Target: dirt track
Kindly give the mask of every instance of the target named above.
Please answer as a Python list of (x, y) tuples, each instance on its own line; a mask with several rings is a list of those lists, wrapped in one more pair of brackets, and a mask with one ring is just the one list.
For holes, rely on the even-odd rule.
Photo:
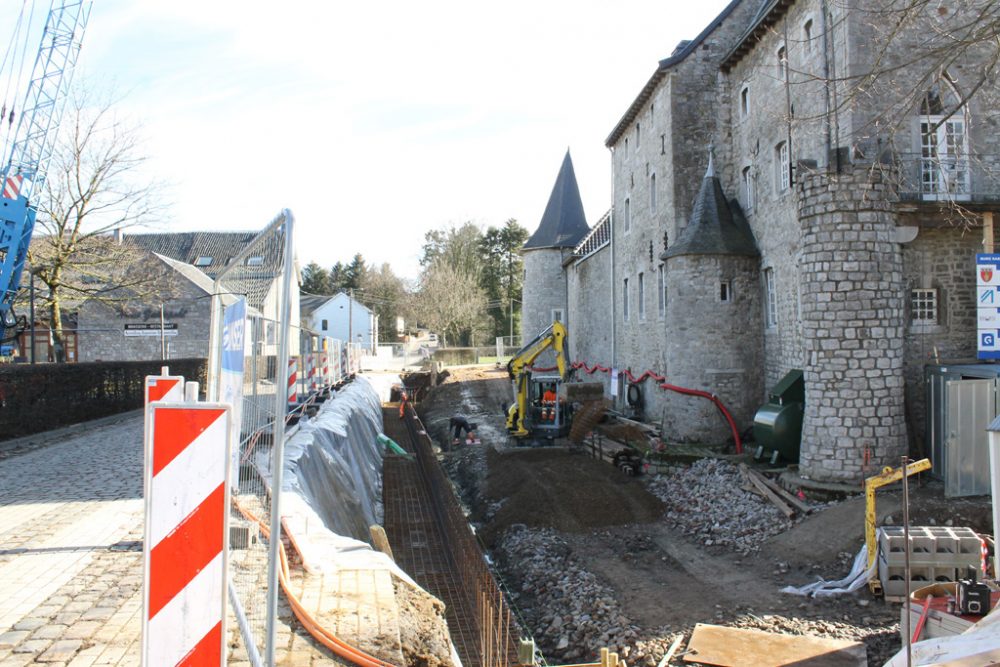
[[(899, 606), (871, 597), (866, 590), (843, 597), (814, 600), (779, 593), (781, 586), (842, 577), (863, 540), (863, 497), (831, 505), (763, 543), (758, 554), (743, 556), (720, 546), (708, 547), (678, 533), (663, 520), (660, 502), (646, 490), (643, 479), (628, 478), (606, 463), (560, 449), (512, 449), (506, 438), (500, 406), (511, 398), (505, 372), (479, 369), (459, 369), (420, 406), (428, 431), (440, 442), (446, 442), (447, 419), (457, 413), (480, 424), (481, 447), (462, 447), (442, 455), (442, 461), (461, 490), (478, 531), (491, 549), (539, 646), (549, 660), (592, 659), (600, 646), (619, 642), (618, 649), (631, 656), (627, 664), (655, 665), (669, 641), (680, 632), (688, 634), (698, 621), (795, 634), (808, 634), (866, 642), (870, 665), (880, 665), (899, 648)], [(571, 614), (563, 608), (573, 596), (560, 572), (538, 575), (531, 548), (522, 551), (521, 560), (505, 558), (500, 539), (513, 528), (525, 539), (539, 539), (538, 546), (558, 541), (558, 567), (593, 574), (600, 590), (613, 599), (612, 628), (599, 636), (583, 627), (593, 621), (587, 609)], [(932, 486), (911, 490), (914, 524), (951, 522), (984, 531), (988, 519), (982, 499), (955, 502), (941, 498), (941, 490)], [(879, 516), (900, 518), (898, 496), (883, 492), (879, 498)], [(550, 576), (551, 581), (540, 583), (538, 577)], [(580, 622), (575, 632), (565, 626)], [(546, 538), (545, 527), (557, 532)]]

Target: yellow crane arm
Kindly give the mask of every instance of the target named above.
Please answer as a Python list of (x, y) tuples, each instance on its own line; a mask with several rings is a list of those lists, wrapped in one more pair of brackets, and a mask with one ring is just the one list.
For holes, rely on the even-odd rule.
[[(904, 468), (897, 468), (885, 467), (882, 472), (865, 480), (866, 511), (865, 520), (865, 534), (867, 550), (867, 564), (870, 571), (875, 560), (877, 551), (876, 536), (875, 492), (877, 488), (900, 481), (904, 476)], [(931, 469), (931, 462), (926, 458), (908, 464), (905, 469), (905, 473), (907, 477), (916, 473)], [(879, 588), (877, 579), (874, 575), (869, 585), (876, 594)]]

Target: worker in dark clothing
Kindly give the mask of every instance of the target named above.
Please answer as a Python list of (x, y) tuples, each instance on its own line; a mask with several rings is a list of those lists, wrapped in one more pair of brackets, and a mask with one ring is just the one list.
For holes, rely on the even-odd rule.
[(453, 445), (458, 445), (461, 440), (463, 430), (470, 439), (475, 440), (475, 425), (471, 424), (463, 417), (457, 415), (450, 418), (449, 424), (449, 428), (453, 429)]

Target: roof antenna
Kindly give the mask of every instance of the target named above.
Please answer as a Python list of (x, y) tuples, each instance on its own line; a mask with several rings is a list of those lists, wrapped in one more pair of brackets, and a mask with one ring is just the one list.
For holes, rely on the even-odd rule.
[(708, 146), (708, 152), (709, 156), (708, 165), (705, 175), (705, 178), (711, 178), (715, 177), (714, 166), (714, 143), (710, 143)]

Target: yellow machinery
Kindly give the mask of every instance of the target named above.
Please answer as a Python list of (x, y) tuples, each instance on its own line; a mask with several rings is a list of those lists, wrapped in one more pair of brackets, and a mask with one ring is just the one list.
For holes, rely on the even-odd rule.
[[(892, 469), (891, 467), (885, 467), (880, 474), (865, 479), (866, 512), (865, 535), (867, 551), (867, 561), (868, 571), (873, 572), (872, 567), (877, 556), (875, 498), (875, 492), (877, 488), (900, 481), (904, 475), (903, 468)], [(928, 470), (932, 467), (929, 460), (925, 458), (908, 464), (905, 469), (905, 476)], [(875, 594), (881, 594), (881, 584), (876, 574), (873, 574), (869, 582), (869, 588)]]
[[(561, 385), (567, 377), (569, 366), (566, 349), (566, 327), (558, 320), (521, 349), (506, 365), (513, 385), (514, 402), (507, 411), (506, 426), (511, 435), (517, 438), (537, 437), (551, 439), (567, 435), (572, 411), (568, 404), (558, 399)], [(556, 368), (542, 370), (531, 368), (534, 361), (549, 348), (555, 352)]]

